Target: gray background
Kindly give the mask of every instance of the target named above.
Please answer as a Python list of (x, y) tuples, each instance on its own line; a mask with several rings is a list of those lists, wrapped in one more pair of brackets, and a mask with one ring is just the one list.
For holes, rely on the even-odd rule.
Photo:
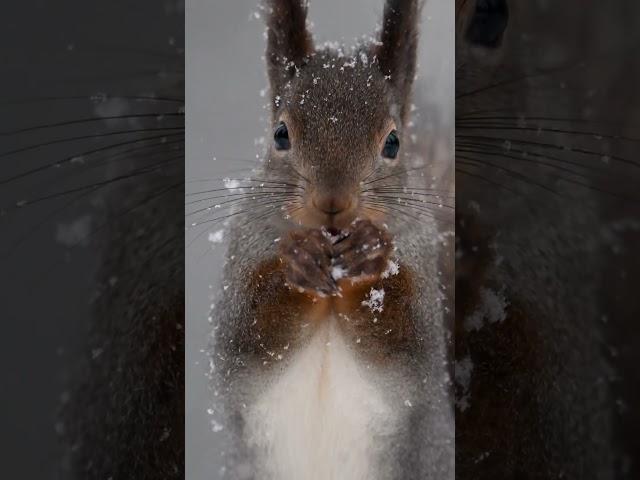
[[(257, 0), (186, 0), (186, 191), (196, 191), (204, 184), (209, 188), (220, 188), (221, 183), (211, 184), (188, 183), (199, 179), (238, 175), (237, 170), (245, 168), (261, 153), (260, 137), (267, 138), (266, 96), (260, 96), (267, 86), (262, 56), (264, 51), (263, 18), (257, 18)], [(186, 395), (186, 475), (189, 480), (219, 478), (221, 433), (213, 433), (207, 409), (213, 404), (207, 385), (208, 360), (203, 353), (211, 328), (207, 320), (212, 299), (217, 290), (224, 249), (224, 244), (212, 249), (205, 234), (196, 238), (203, 230), (195, 228), (186, 233)], [(447, 125), (452, 122), (454, 110), (454, 3), (449, 0), (429, 0), (423, 12), (419, 75), (416, 88), (426, 103), (432, 106), (434, 115)], [(315, 0), (310, 3), (310, 17), (316, 42), (338, 39), (350, 45), (359, 36), (373, 33), (381, 17), (384, 0)]]

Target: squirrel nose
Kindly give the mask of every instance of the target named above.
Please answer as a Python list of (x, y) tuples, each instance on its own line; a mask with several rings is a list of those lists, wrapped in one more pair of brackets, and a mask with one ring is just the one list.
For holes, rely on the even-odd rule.
[(318, 195), (314, 197), (313, 202), (314, 206), (323, 212), (330, 215), (336, 215), (348, 209), (351, 205), (351, 198), (347, 195)]

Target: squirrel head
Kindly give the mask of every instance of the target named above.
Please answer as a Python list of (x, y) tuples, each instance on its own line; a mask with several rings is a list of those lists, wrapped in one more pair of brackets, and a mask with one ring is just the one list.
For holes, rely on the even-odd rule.
[(302, 192), (290, 214), (291, 218), (306, 226), (334, 229), (346, 228), (355, 218), (383, 219), (386, 210), (366, 202), (366, 182), (401, 169), (405, 125), (410, 107), (411, 86), (415, 75), (420, 4), (419, 0), (388, 0), (385, 6), (381, 29), (376, 39), (347, 51), (342, 47), (315, 47), (306, 23), (307, 5), (299, 0), (270, 0), (267, 10), (267, 64), (271, 95), (273, 135), (266, 162), (267, 172), (277, 172), (289, 182), (294, 182)]

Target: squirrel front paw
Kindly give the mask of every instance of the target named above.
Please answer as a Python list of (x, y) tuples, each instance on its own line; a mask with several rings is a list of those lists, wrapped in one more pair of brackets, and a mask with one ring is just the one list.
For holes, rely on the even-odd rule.
[(332, 262), (332, 246), (330, 241), (319, 229), (303, 229), (290, 232), (286, 238), (280, 242), (280, 258), (285, 264), (285, 277), (288, 284), (292, 287), (309, 293), (325, 295), (331, 295), (337, 292), (337, 285), (331, 274)]
[(340, 267), (352, 281), (376, 281), (386, 269), (393, 247), (391, 236), (387, 231), (377, 226), (369, 220), (357, 220), (348, 231), (348, 235), (343, 238), (333, 245), (334, 264)]

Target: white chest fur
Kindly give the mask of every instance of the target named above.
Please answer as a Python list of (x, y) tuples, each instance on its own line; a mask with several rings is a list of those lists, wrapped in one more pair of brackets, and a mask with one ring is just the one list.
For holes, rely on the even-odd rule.
[(330, 322), (326, 323), (307, 346), (293, 357), (282, 372), (258, 397), (248, 411), (246, 427), (247, 443), (257, 451), (259, 478), (286, 480), (376, 480), (378, 470), (376, 464), (377, 453), (385, 448), (385, 439), (396, 427), (393, 412), (375, 382), (373, 373), (358, 361), (347, 344)]

